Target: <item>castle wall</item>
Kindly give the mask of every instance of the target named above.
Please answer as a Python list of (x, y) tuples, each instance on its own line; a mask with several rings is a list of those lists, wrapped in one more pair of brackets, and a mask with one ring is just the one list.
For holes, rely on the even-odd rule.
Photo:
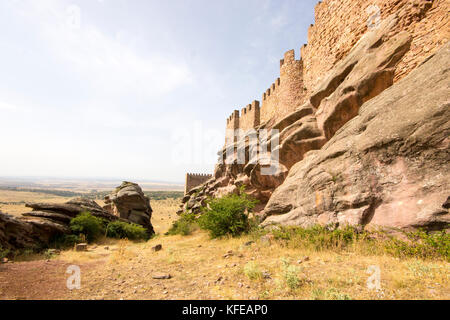
[[(313, 93), (320, 83), (331, 69), (346, 55), (368, 29), (368, 23), (376, 23), (377, 18), (383, 19), (392, 14), (397, 14), (398, 20), (394, 33), (402, 31), (409, 31), (413, 37), (411, 49), (402, 59), (396, 68), (394, 81), (398, 81), (416, 67), (443, 44), (450, 39), (449, 35), (450, 29), (448, 15), (450, 4), (449, 0), (436, 0), (432, 1), (424, 0), (324, 0), (315, 6), (315, 24), (308, 29), (308, 44), (301, 49), (304, 71), (304, 84), (309, 93)], [(378, 15), (372, 6), (378, 6), (380, 14)]]
[(450, 23), (448, 17), (450, 10), (450, 1), (445, 0), (325, 0), (315, 6), (315, 24), (310, 26), (308, 33), (308, 44), (301, 47), (301, 60), (295, 60), (294, 50), (287, 51), (280, 63), (280, 77), (263, 93), (260, 107), (250, 111), (250, 105), (240, 111), (235, 110), (227, 120), (227, 129), (241, 129), (245, 131), (266, 122), (273, 123), (295, 110), (306, 102), (308, 96), (314, 93), (320, 84), (339, 61), (345, 57), (368, 29), (370, 24), (376, 24), (378, 19), (384, 19), (394, 13), (398, 20), (392, 33), (407, 31), (412, 35), (412, 42), (410, 50), (404, 55), (395, 68), (394, 82), (397, 82), (420, 64), (450, 39)]
[(259, 126), (260, 122), (260, 105), (259, 101), (253, 101), (252, 104), (247, 105), (246, 107), (241, 110), (240, 117), (240, 127), (244, 132)]
[(201, 185), (207, 181), (212, 178), (212, 175), (206, 174), (188, 174), (190, 173), (186, 174), (185, 189), (185, 194), (186, 194), (191, 190), (196, 187)]
[(261, 123), (265, 122), (272, 119), (275, 120), (279, 119), (293, 111), (302, 104), (305, 98), (305, 92), (303, 84), (303, 65), (302, 60), (295, 60), (295, 53), (293, 49), (285, 53), (284, 58), (280, 62), (280, 76), (262, 96)]

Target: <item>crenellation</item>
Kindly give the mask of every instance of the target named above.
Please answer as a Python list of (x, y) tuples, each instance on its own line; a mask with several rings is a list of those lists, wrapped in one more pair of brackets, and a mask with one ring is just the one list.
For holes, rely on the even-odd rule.
[(190, 191), (196, 187), (201, 185), (208, 181), (208, 180), (212, 178), (212, 174), (204, 174), (188, 173), (186, 174), (185, 183), (185, 195)]

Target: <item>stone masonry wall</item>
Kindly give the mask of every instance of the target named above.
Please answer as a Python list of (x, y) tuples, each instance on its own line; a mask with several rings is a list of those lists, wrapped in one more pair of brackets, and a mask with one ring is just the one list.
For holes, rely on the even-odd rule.
[(260, 105), (259, 101), (256, 101), (256, 100), (251, 103), (241, 110), (240, 117), (240, 129), (244, 130), (245, 131), (252, 129), (256, 127), (260, 124)]
[(279, 119), (293, 111), (300, 106), (305, 98), (305, 92), (303, 84), (303, 69), (302, 60), (295, 60), (295, 53), (293, 49), (285, 53), (284, 58), (280, 62), (280, 77), (275, 82), (263, 95), (263, 99), (261, 111), (261, 123), (265, 122), (272, 119), (275, 120)]
[(310, 27), (308, 33), (308, 44), (303, 46), (301, 50), (304, 70), (304, 84), (308, 92), (312, 93), (327, 74), (351, 49), (368, 29), (368, 24), (375, 24), (378, 19), (383, 19), (392, 14), (396, 15), (398, 19), (395, 32), (406, 31), (410, 32), (413, 38), (411, 49), (396, 66), (395, 81), (401, 79), (441, 46), (450, 39), (450, 29), (448, 16), (450, 9), (450, 1), (446, 0), (341, 0), (326, 0), (317, 4), (315, 8), (315, 24)]
[(198, 186), (201, 185), (213, 177), (209, 174), (192, 174), (188, 173), (187, 175), (186, 173), (185, 189), (185, 193), (186, 195), (189, 191)]

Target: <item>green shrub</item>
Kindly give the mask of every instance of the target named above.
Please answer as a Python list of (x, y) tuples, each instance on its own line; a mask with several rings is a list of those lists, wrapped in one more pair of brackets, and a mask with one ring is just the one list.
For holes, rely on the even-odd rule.
[(301, 281), (298, 276), (298, 274), (301, 270), (301, 268), (290, 264), (290, 260), (288, 259), (282, 259), (283, 269), (283, 273), (282, 275), (285, 282), (287, 286), (290, 290), (294, 290), (300, 287), (301, 283)]
[(103, 219), (94, 216), (89, 212), (83, 212), (71, 220), (70, 224), (70, 228), (75, 235), (85, 235), (87, 241), (92, 242), (104, 233), (104, 225), (105, 223)]
[(240, 195), (229, 195), (219, 199), (214, 199), (209, 202), (207, 207), (203, 208), (204, 212), (198, 221), (201, 228), (209, 231), (211, 238), (217, 238), (227, 235), (236, 236), (241, 235), (242, 233), (250, 231), (252, 225), (248, 217), (248, 213), (253, 209), (257, 202), (258, 201), (251, 200), (243, 191)]
[(4, 249), (2, 248), (4, 247), (0, 246), (0, 260), (4, 258), (7, 258), (11, 253), (12, 252), (8, 249)]
[(291, 241), (299, 245), (309, 247), (315, 250), (338, 249), (346, 248), (357, 240), (365, 237), (366, 233), (357, 233), (353, 227), (348, 226), (341, 229), (330, 230), (322, 226), (317, 225), (309, 228), (291, 227), (281, 227), (273, 231), (273, 234), (276, 239)]
[(280, 240), (286, 245), (297, 247), (305, 247), (316, 251), (327, 250), (346, 250), (353, 247), (357, 248), (371, 254), (388, 254), (402, 258), (408, 257), (412, 257), (420, 259), (430, 259), (443, 258), (450, 262), (450, 235), (444, 231), (432, 233), (423, 231), (409, 232), (403, 232), (408, 239), (404, 240), (389, 235), (383, 231), (371, 232), (357, 232), (354, 227), (349, 226), (339, 229), (331, 230), (322, 226), (314, 226), (309, 228), (293, 227), (279, 227), (271, 231), (275, 239)]
[(251, 280), (259, 280), (263, 278), (263, 274), (260, 270), (258, 264), (254, 263), (256, 262), (250, 261), (252, 262), (249, 262), (245, 265), (243, 270), (245, 275)]
[(415, 232), (411, 232), (405, 233), (409, 241), (406, 241), (393, 237), (384, 243), (385, 250), (392, 255), (399, 257), (414, 257), (424, 259), (442, 257), (448, 261), (450, 261), (450, 234), (448, 234), (444, 231), (435, 233), (430, 233), (423, 231), (417, 231)]
[(350, 296), (344, 293), (341, 293), (338, 289), (334, 288), (330, 288), (325, 292), (325, 296), (327, 300), (352, 300)]
[(106, 231), (106, 236), (108, 237), (120, 239), (139, 240), (148, 240), (149, 236), (145, 228), (141, 226), (136, 224), (119, 221), (115, 221), (108, 224)]
[(195, 217), (196, 216), (192, 213), (186, 213), (181, 215), (181, 216), (178, 220), (174, 222), (169, 230), (166, 234), (169, 235), (178, 235), (176, 234), (185, 235), (190, 235), (195, 229), (197, 225)]

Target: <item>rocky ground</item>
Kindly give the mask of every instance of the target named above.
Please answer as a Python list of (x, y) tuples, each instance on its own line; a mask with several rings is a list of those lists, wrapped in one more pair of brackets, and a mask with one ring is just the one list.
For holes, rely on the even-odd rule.
[[(162, 236), (176, 216), (172, 213), (180, 203), (173, 201), (156, 202), (152, 203), (154, 211), (152, 221), (158, 236), (146, 243), (109, 240), (89, 246), (88, 252), (65, 251), (58, 255), (21, 257), (22, 262), (0, 264), (0, 299), (446, 299), (450, 298), (450, 264), (442, 261), (423, 261), (415, 259), (400, 260), (394, 257), (365, 254), (357, 249), (339, 253), (330, 251), (317, 252), (301, 248), (286, 247), (283, 242), (247, 236), (233, 239), (212, 240), (200, 230), (189, 236)], [(284, 275), (283, 260), (298, 268), (299, 278), (302, 282), (298, 289), (292, 290), (287, 286)], [(81, 269), (81, 290), (67, 290), (66, 282), (69, 275), (66, 271), (69, 265), (78, 265)], [(380, 266), (382, 290), (378, 292), (367, 289), (368, 268), (372, 265)], [(253, 273), (263, 275), (254, 279), (248, 276)], [(171, 279), (153, 279), (169, 274)], [(154, 246), (162, 244), (162, 250), (154, 251)]]

